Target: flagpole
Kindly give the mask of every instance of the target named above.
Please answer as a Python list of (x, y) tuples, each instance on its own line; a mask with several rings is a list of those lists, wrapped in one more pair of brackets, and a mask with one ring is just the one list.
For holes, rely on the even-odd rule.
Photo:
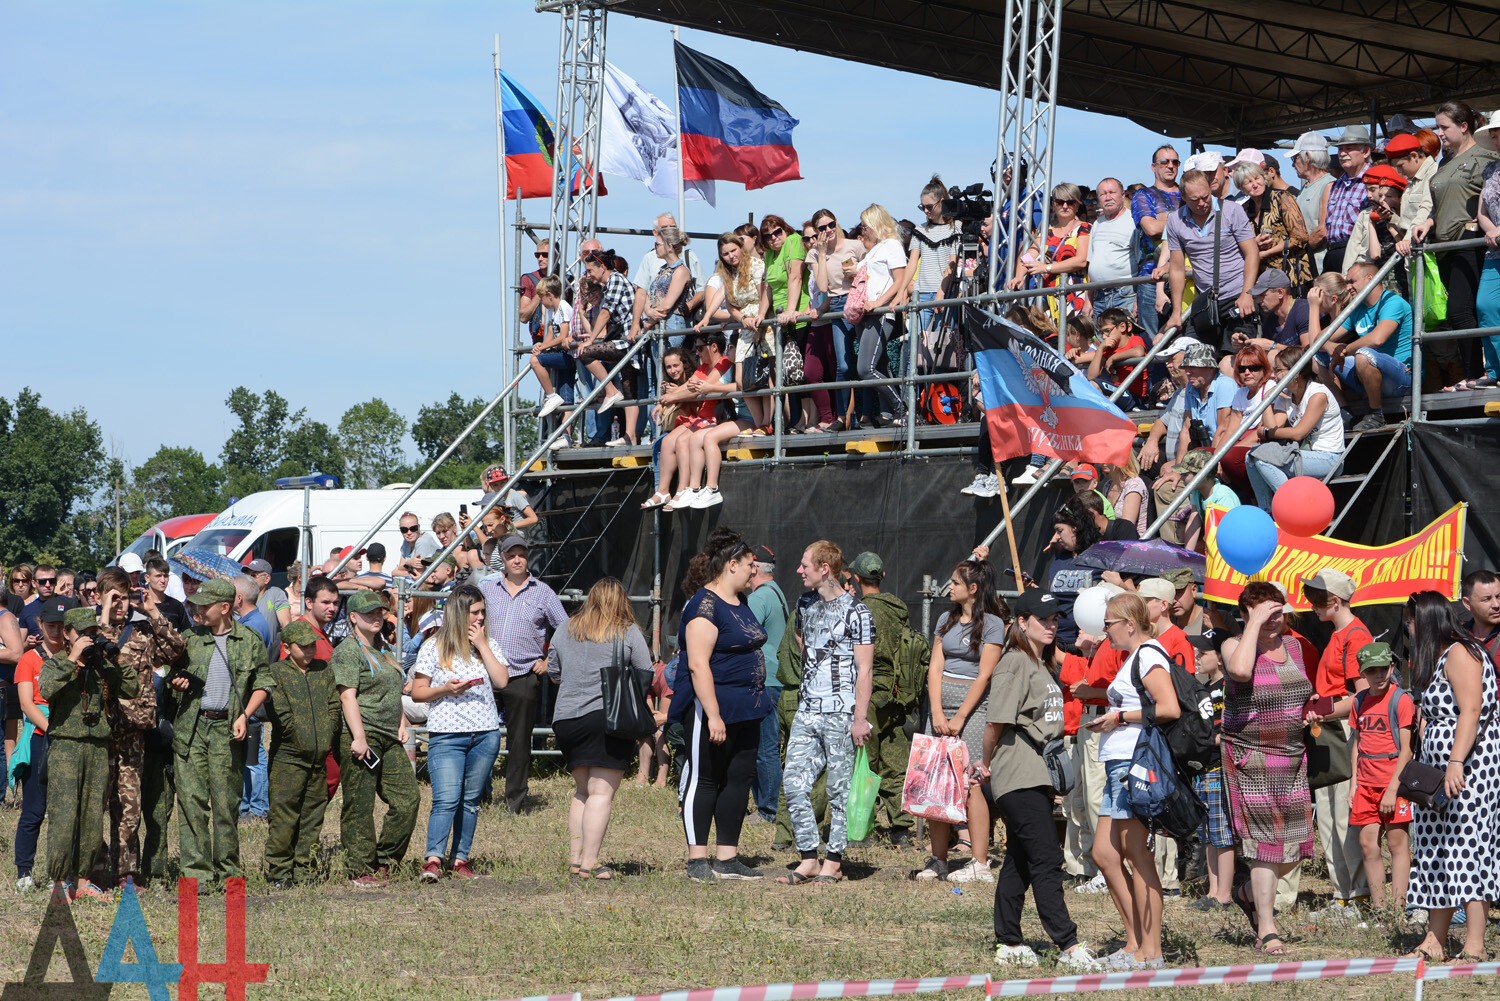
[(674, 75), (674, 105), (676, 112), (678, 155), (679, 165), (677, 183), (677, 223), (679, 230), (685, 234), (687, 230), (685, 219), (685, 152), (682, 139), (681, 118), (681, 102), (675, 45), (679, 40), (679, 28), (674, 25), (671, 30), (674, 43), (673, 59)]
[(1018, 548), (1008, 498), (1007, 484), (1003, 483), (1003, 474), (998, 462), (995, 466), (996, 472), (1002, 479), (999, 495), (1001, 500), (1002, 510), (1017, 591), (1022, 593), (1027, 589), (1019, 559)]
[[(503, 104), (500, 62), (500, 37), (498, 33), (494, 35), (493, 61), (496, 126), (498, 205), (499, 228), (498, 237), (500, 292), (500, 343), (502, 347), (502, 378), (507, 385), (512, 377), (512, 370), (516, 360), (508, 339), (506, 319), (507, 273), (505, 235), (507, 188), (507, 175), (505, 157)], [(507, 393), (503, 402), (504, 458), (506, 468), (514, 474), (514, 424), (512, 394)], [(518, 209), (520, 195), (518, 190)]]

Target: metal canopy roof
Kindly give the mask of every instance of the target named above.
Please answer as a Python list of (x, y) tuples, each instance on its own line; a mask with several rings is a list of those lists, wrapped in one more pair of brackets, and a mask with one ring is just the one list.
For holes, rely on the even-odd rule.
[[(1265, 144), (1313, 128), (1381, 120), (1395, 112), (1428, 116), (1440, 101), (1458, 96), (1486, 110), (1500, 103), (1500, 0), (1449, 3), (1418, 0), (1196, 0), (1064, 0), (1058, 103), (1068, 107), (1124, 117), (1163, 134), (1237, 145)], [(998, 88), (1006, 2), (996, 0), (606, 0), (610, 11), (991, 88)]]

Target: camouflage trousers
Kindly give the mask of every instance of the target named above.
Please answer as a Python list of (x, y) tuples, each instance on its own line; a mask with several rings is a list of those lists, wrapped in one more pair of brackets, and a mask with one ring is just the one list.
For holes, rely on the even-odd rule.
[(286, 880), (309, 881), (316, 876), (317, 848), (327, 808), (325, 757), (321, 756), (315, 762), (297, 754), (288, 746), (277, 747), (270, 759), (268, 774), (269, 795), (269, 826), (264, 853), (268, 879), (273, 881)]
[(142, 824), (143, 778), (145, 762), (145, 732), (129, 731), (115, 734), (110, 743), (108, 801), (109, 805), (110, 843), (115, 881), (122, 885), (127, 877), (138, 879), (140, 856), (140, 831)]
[(171, 748), (157, 749), (147, 746), (142, 781), (143, 842), (140, 860), (139, 876), (152, 880), (165, 879), (168, 875), (168, 831), (175, 800), (174, 754)]
[(93, 738), (51, 738), (48, 749), (47, 824), (47, 875), (52, 881), (72, 882), (80, 875), (88, 875), (94, 868), (103, 845), (103, 826), (109, 765), (108, 740)]
[(830, 856), (841, 855), (847, 845), (846, 807), (855, 757), (851, 731), (853, 713), (822, 713), (799, 709), (793, 721), (787, 744), (783, 783), (796, 845), (800, 853), (816, 852), (819, 842), (818, 825), (812, 801), (812, 791), (818, 777), (826, 768), (829, 828), (827, 845)]

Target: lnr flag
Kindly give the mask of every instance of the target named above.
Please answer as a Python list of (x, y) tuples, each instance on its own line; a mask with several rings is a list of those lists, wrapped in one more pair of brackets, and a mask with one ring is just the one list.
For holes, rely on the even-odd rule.
[(970, 349), (975, 356), (985, 407), (985, 416), (995, 460), (1000, 461), (1027, 454), (1037, 454), (1065, 460), (1125, 464), (1138, 429), (1080, 370), (1031, 332), (971, 303), (964, 307)]
[[(553, 122), (535, 96), (507, 73), (500, 73), (501, 93), (501, 111), (505, 157), (507, 200), (530, 197), (548, 197), (551, 193), (555, 139)], [(575, 147), (572, 173), (572, 192), (578, 193), (581, 183), (587, 185), (591, 179)], [(607, 193), (601, 182), (598, 193)]]
[(687, 180), (723, 180), (743, 183), (748, 190), (801, 177), (797, 154), (792, 144), (792, 130), (800, 123), (780, 104), (758, 91), (746, 78), (730, 65), (676, 42), (674, 46), (678, 81), (684, 176)]

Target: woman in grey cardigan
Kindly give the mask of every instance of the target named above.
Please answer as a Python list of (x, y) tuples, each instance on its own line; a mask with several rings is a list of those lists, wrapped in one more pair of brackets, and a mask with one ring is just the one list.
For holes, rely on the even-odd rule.
[(548, 675), (559, 684), (553, 716), (554, 735), (575, 780), (575, 792), (569, 808), (570, 870), (574, 876), (603, 880), (613, 879), (614, 871), (598, 862), (601, 845), (609, 820), (613, 799), (628, 765), (636, 756), (636, 743), (632, 739), (606, 736), (601, 670), (611, 664), (618, 650), (623, 665), (649, 671), (653, 665), (645, 638), (636, 624), (625, 589), (617, 579), (604, 577), (591, 588), (581, 609), (554, 635), (548, 657)]

